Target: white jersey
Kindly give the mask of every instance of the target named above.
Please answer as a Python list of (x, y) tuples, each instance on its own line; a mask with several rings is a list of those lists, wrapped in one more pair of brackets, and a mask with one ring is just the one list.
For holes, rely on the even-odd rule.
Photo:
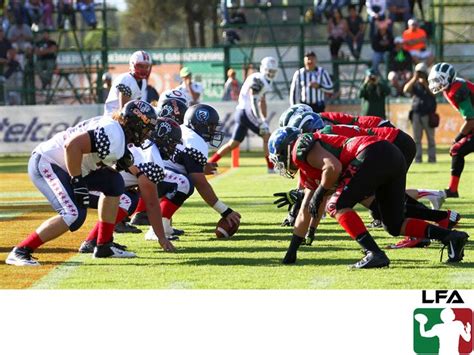
[(183, 124), (180, 126), (182, 131), (182, 138), (183, 144), (178, 144), (175, 153), (171, 159), (164, 161), (165, 168), (185, 175), (196, 172), (202, 172), (207, 162), (208, 152), (208, 146), (204, 139), (191, 129)]
[(242, 86), (239, 96), (238, 102), (237, 109), (245, 110), (248, 119), (257, 126), (261, 123), (261, 118), (255, 116), (252, 110), (251, 94), (249, 90), (252, 90), (254, 95), (260, 100), (265, 94), (267, 92), (271, 90), (271, 82), (267, 80), (263, 74), (259, 72), (256, 72), (247, 77), (245, 81)]
[(198, 103), (201, 101), (204, 90), (204, 88), (201, 83), (196, 82), (192, 81), (191, 86), (194, 92), (200, 94), (199, 98), (195, 101), (194, 101), (192, 96), (191, 94), (186, 87), (184, 83), (180, 84), (175, 90), (178, 90), (182, 92), (185, 96), (188, 102), (188, 104), (193, 104), (193, 105)]
[(139, 86), (137, 81), (131, 73), (123, 73), (118, 76), (113, 80), (112, 85), (105, 103), (104, 112), (105, 115), (110, 115), (114, 112), (121, 109), (119, 106), (119, 93), (121, 92), (125, 95), (131, 97), (132, 101), (146, 97), (146, 92), (147, 82), (145, 79), (141, 80), (141, 87)]
[[(139, 147), (131, 146), (128, 147), (134, 158), (134, 165), (151, 181), (156, 184), (157, 184), (163, 180), (165, 176), (164, 165), (161, 155), (158, 148), (155, 144), (153, 144), (145, 149)], [(122, 171), (121, 174), (124, 180), (125, 187), (138, 186), (138, 178), (128, 172)], [(143, 144), (146, 145), (151, 144), (148, 141)]]
[(40, 144), (35, 148), (34, 152), (41, 154), (43, 158), (53, 164), (57, 165), (67, 172), (65, 157), (65, 142), (74, 136), (92, 130), (91, 143), (95, 152), (83, 155), (81, 168), (82, 172), (82, 176), (86, 176), (92, 171), (99, 169), (102, 165), (112, 166), (125, 154), (125, 135), (123, 130), (118, 122), (107, 116), (98, 116), (79, 123), (77, 125), (55, 135), (47, 141)]

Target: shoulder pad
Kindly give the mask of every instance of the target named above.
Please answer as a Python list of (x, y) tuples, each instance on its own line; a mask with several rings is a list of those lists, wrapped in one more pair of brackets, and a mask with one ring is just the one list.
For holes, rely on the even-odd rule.
[(333, 130), (332, 131), (332, 126), (330, 125), (326, 125), (323, 129), (319, 130), (320, 133), (327, 134), (332, 134)]
[(130, 97), (132, 96), (132, 91), (130, 87), (124, 84), (121, 83), (116, 86), (116, 87), (120, 93), (121, 92), (124, 95)]
[(298, 160), (302, 161), (306, 161), (306, 157), (308, 153), (313, 147), (316, 142), (315, 138), (314, 138), (313, 134), (309, 133), (304, 133), (306, 134), (301, 135), (299, 139), (297, 141), (296, 152), (296, 156)]
[(461, 82), (461, 84), (459, 88), (456, 91), (454, 95), (454, 98), (457, 103), (464, 101), (468, 98), (469, 98), (471, 93), (466, 83), (467, 82)]

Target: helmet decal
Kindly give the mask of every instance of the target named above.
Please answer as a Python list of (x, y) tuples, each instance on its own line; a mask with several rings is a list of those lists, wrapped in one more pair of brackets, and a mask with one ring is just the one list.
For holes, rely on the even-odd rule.
[(196, 112), (196, 117), (200, 122), (204, 123), (208, 120), (209, 116), (209, 111), (208, 111), (204, 109), (198, 109)]

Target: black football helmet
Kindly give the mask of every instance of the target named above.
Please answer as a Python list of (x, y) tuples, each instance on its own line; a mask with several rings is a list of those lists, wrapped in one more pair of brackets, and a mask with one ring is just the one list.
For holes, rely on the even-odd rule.
[(150, 139), (158, 148), (160, 152), (162, 159), (169, 160), (173, 156), (177, 144), (182, 143), (182, 134), (181, 129), (178, 123), (172, 119), (164, 117), (160, 117), (157, 121), (158, 121), (155, 128), (151, 134)]
[(206, 104), (197, 104), (188, 108), (185, 114), (184, 119), (185, 124), (199, 135), (213, 147), (217, 148), (221, 144), (224, 137), (224, 133), (217, 130), (219, 125), (219, 116), (216, 110), (212, 107)]
[(187, 105), (181, 100), (174, 98), (168, 98), (158, 103), (156, 110), (158, 117), (163, 117), (170, 118), (176, 121), (179, 125), (183, 124), (184, 120), (184, 116), (187, 109)]
[(139, 100), (133, 100), (126, 103), (122, 109), (121, 114), (125, 121), (122, 126), (128, 143), (132, 143), (138, 147), (149, 137), (150, 133), (155, 127), (157, 123), (157, 116), (153, 107), (147, 102)]

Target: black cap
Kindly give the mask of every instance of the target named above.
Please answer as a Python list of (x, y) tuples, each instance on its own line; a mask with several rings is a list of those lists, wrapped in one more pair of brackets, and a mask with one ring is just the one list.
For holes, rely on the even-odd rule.
[(306, 53), (305, 51), (304, 57), (309, 57), (311, 56), (316, 57), (316, 55), (314, 51), (307, 51)]

